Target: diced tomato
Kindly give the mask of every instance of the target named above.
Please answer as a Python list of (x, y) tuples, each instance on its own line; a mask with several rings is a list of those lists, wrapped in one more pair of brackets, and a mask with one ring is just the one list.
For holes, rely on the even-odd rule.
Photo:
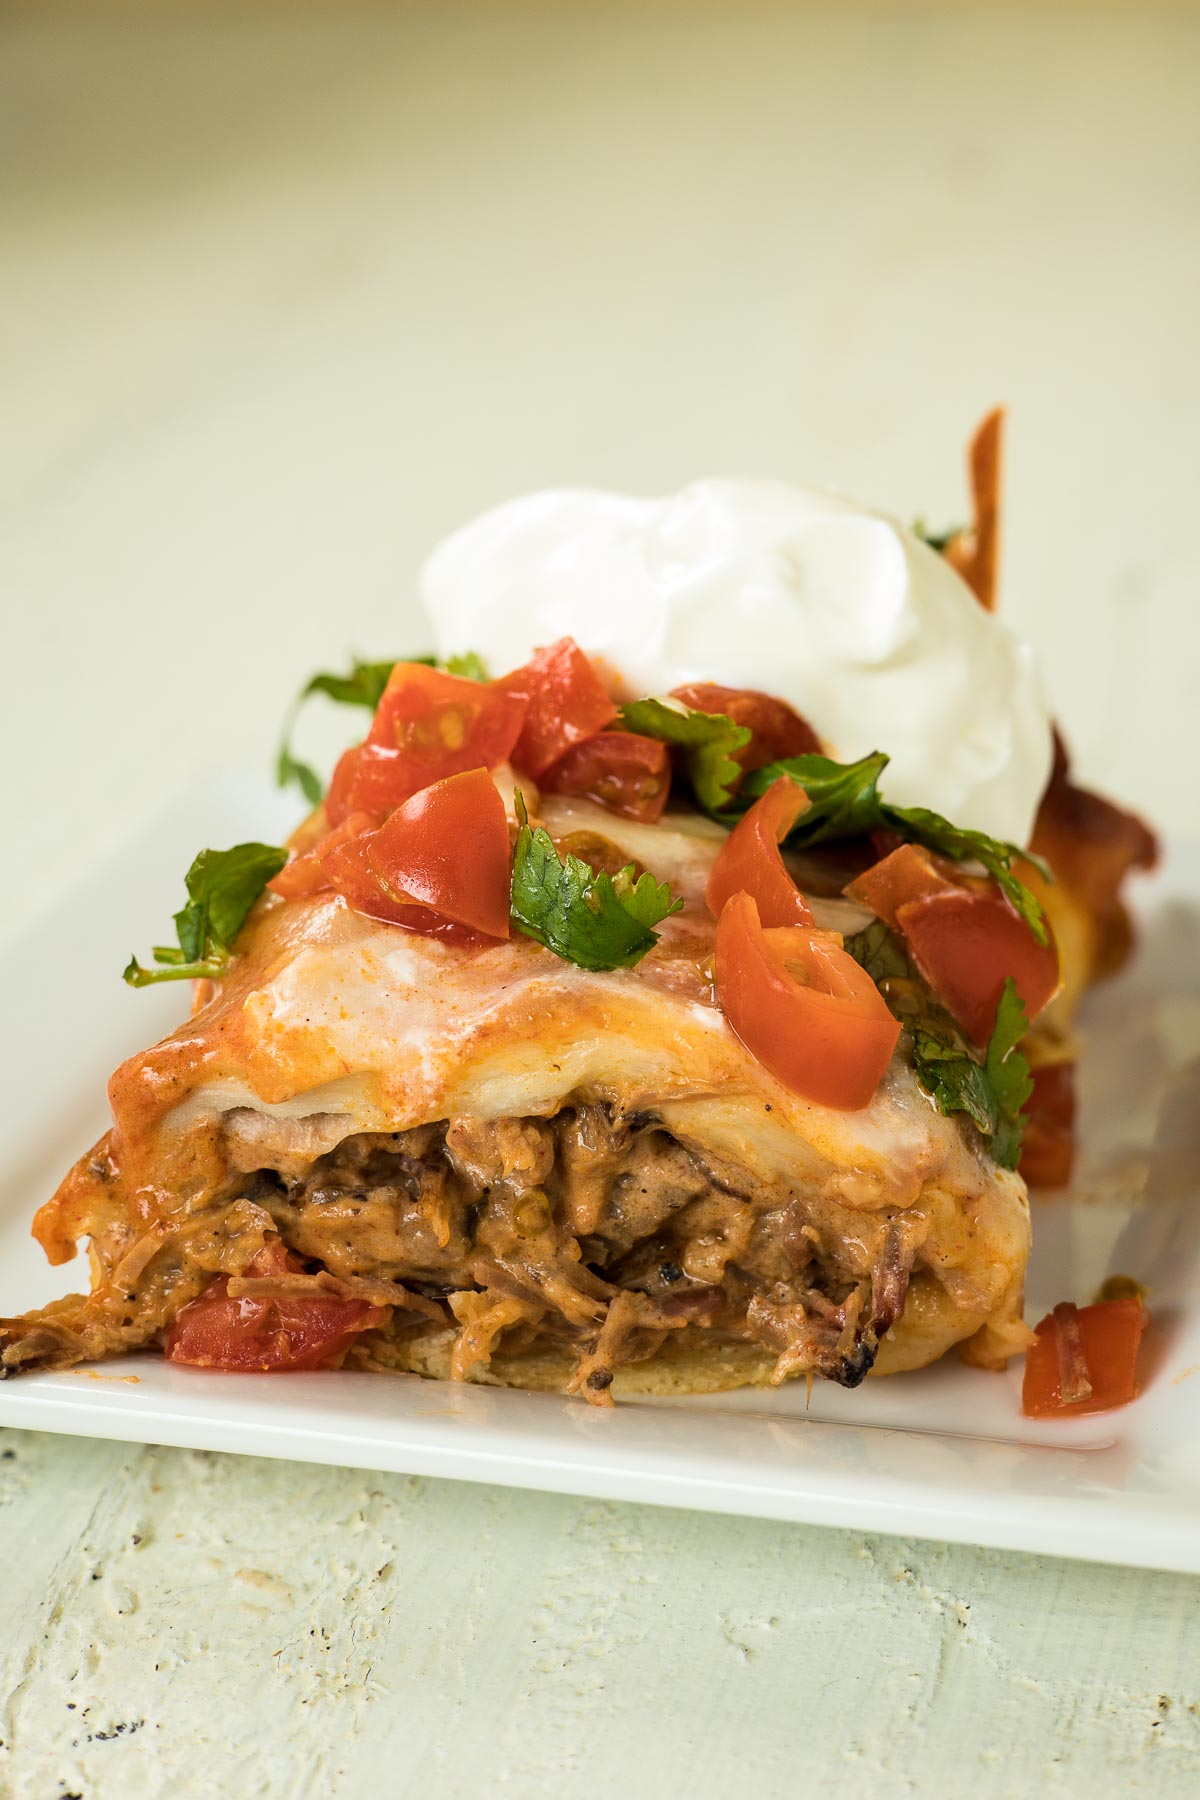
[(692, 683), (673, 689), (673, 696), (692, 710), (721, 714), (750, 729), (753, 735), (749, 743), (734, 756), (744, 771), (749, 772), (779, 759), (821, 751), (821, 743), (809, 724), (785, 702), (757, 690), (729, 687), (714, 683)]
[(901, 932), (919, 970), (948, 1011), (977, 1045), (988, 1042), (1005, 980), (1012, 976), (1031, 1022), (1060, 988), (1058, 953), (1052, 938), (1043, 946), (993, 882), (959, 883), (948, 878), (929, 853), (907, 843), (857, 878), (847, 890)]
[(511, 878), (510, 838), (504, 804), (493, 778), (482, 768), (438, 780), (403, 803), (367, 841), (366, 862), (387, 897), (403, 905), (416, 903), (445, 919), (497, 938), (508, 937)]
[[(1131, 1401), (1137, 1392), (1136, 1367), (1138, 1351), (1148, 1318), (1140, 1299), (1133, 1296), (1078, 1308), (1067, 1302), (1038, 1323), (1035, 1343), (1027, 1350), (1022, 1391), (1022, 1410), (1028, 1417), (1079, 1416), (1118, 1407)], [(1072, 1401), (1064, 1400), (1064, 1370), (1068, 1393), (1073, 1385), (1082, 1397)]]
[(474, 931), (443, 917), (422, 904), (398, 902), (382, 886), (370, 862), (371, 834), (364, 834), (331, 850), (324, 863), (333, 888), (345, 898), (353, 910), (365, 916), (421, 935), (435, 936), (463, 946), (477, 946), (487, 941)]
[(351, 803), (351, 795), (362, 747), (358, 745), (346, 750), (339, 759), (334, 769), (324, 803), (326, 820), (331, 828), (336, 828), (355, 810)]
[(1033, 1091), (1024, 1109), (1025, 1125), (1019, 1165), (1020, 1173), (1029, 1185), (1049, 1189), (1064, 1187), (1069, 1183), (1074, 1163), (1076, 1106), (1073, 1063), (1060, 1063), (1032, 1070)]
[(951, 866), (924, 848), (907, 842), (903, 842), (880, 854), (880, 858), (853, 881), (846, 890), (849, 895), (872, 911), (893, 930), (898, 930), (897, 911), (900, 905), (926, 895), (953, 891), (957, 885), (949, 871)]
[(516, 767), (538, 778), (573, 747), (609, 727), (618, 711), (592, 662), (569, 636), (552, 645), (537, 651), (532, 659), (494, 685), (526, 703), (524, 722), (511, 759)]
[(333, 885), (323, 863), (324, 855), (377, 826), (378, 820), (368, 813), (352, 813), (307, 851), (292, 857), (282, 870), (267, 884), (271, 891), (285, 898), (311, 895), (328, 889)]
[(807, 1099), (842, 1110), (856, 1110), (868, 1105), (895, 1049), (900, 1028), (868, 974), (843, 950), (840, 935), (801, 925), (763, 930), (753, 896), (741, 891), (727, 900), (718, 923), (715, 954), (717, 990), (729, 1025), (750, 1053), (785, 1085)]
[(764, 792), (733, 829), (720, 850), (709, 876), (705, 895), (710, 909), (718, 919), (727, 901), (740, 890), (750, 894), (756, 903), (759, 921), (764, 928), (812, 924), (812, 914), (806, 900), (783, 864), (780, 846), (809, 802), (802, 788), (787, 776), (781, 776)]
[(383, 816), (433, 782), (479, 767), (494, 768), (510, 758), (525, 716), (525, 701), (495, 683), (477, 682), (419, 664), (396, 663), (364, 743), (339, 760), (326, 801), (326, 816), (336, 826), (350, 811), (364, 811)]
[(948, 1010), (977, 1045), (988, 1042), (1006, 978), (1012, 977), (1031, 1022), (1059, 990), (1058, 954), (1053, 942), (1039, 946), (1028, 926), (1000, 894), (982, 894), (963, 889), (906, 903), (897, 911), (898, 922), (919, 969)]
[(605, 730), (570, 749), (538, 779), (543, 792), (585, 797), (620, 815), (644, 823), (654, 823), (660, 818), (670, 789), (671, 769), (668, 747), (662, 742), (636, 733)]
[(384, 1311), (361, 1300), (320, 1293), (273, 1297), (230, 1297), (227, 1276), (218, 1276), (204, 1293), (181, 1309), (165, 1338), (166, 1359), (196, 1367), (227, 1371), (262, 1372), (312, 1370), (335, 1366), (358, 1334), (384, 1322)]

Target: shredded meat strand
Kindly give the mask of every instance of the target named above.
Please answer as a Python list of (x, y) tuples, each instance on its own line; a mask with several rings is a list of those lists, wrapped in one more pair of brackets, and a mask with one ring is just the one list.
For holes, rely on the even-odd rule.
[[(404, 1132), (358, 1134), (306, 1159), (290, 1148), (271, 1165), (267, 1137), (244, 1111), (231, 1115), (222, 1177), (136, 1228), (108, 1145), (91, 1152), (90, 1215), (80, 1202), (80, 1230), (91, 1232), (95, 1290), (0, 1325), (4, 1372), (58, 1365), (163, 1342), (181, 1308), (220, 1278), (233, 1299), (336, 1295), (368, 1302), (384, 1321), (364, 1331), (356, 1362), (387, 1365), (386, 1344), (434, 1327), (448, 1334), (454, 1378), (477, 1378), (495, 1356), (551, 1349), (574, 1359), (570, 1390), (607, 1406), (617, 1370), (653, 1354), (679, 1331), (710, 1334), (720, 1343), (761, 1346), (775, 1358), (775, 1379), (813, 1373), (855, 1386), (872, 1366), (880, 1337), (903, 1311), (910, 1273), (927, 1225), (919, 1214), (840, 1216), (838, 1203), (733, 1186), (738, 1171), (715, 1171), (649, 1114), (624, 1116), (603, 1105), (578, 1105), (549, 1120), (461, 1118)], [(320, 1123), (309, 1136), (316, 1147), (329, 1128)]]

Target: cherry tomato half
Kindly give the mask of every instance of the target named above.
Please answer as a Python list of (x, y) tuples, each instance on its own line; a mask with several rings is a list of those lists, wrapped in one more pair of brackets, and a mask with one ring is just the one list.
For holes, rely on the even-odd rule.
[(496, 938), (508, 937), (511, 876), (510, 840), (503, 800), (491, 776), (481, 768), (433, 783), (396, 808), (384, 825), (367, 839), (366, 863), (387, 897), (403, 905), (415, 903), (448, 920)]
[(378, 821), (374, 815), (353, 812), (307, 851), (292, 857), (282, 870), (267, 884), (270, 891), (285, 898), (311, 895), (329, 889), (333, 884), (324, 866), (323, 858), (328, 852), (377, 827)]
[(332, 849), (323, 861), (332, 886), (345, 899), (351, 908), (362, 915), (424, 936), (435, 936), (466, 947), (479, 946), (488, 941), (472, 929), (450, 920), (422, 904), (398, 901), (389, 894), (379, 880), (370, 860), (372, 834), (365, 834)]
[(683, 685), (673, 690), (673, 696), (692, 710), (721, 714), (752, 731), (751, 741), (740, 751), (733, 753), (743, 770), (748, 772), (787, 757), (822, 751), (821, 742), (807, 722), (785, 702), (760, 691), (702, 682)]
[(918, 969), (948, 1011), (977, 1045), (988, 1042), (1005, 980), (1012, 977), (1031, 1022), (1057, 992), (1060, 982), (1058, 955), (1052, 938), (1042, 946), (994, 883), (971, 880), (969, 885), (949, 880), (929, 853), (907, 843), (853, 881), (849, 891), (902, 933)]
[(868, 1105), (892, 1056), (901, 1029), (868, 974), (843, 950), (839, 935), (802, 926), (763, 930), (753, 896), (741, 891), (726, 901), (716, 931), (716, 985), (728, 1023), (747, 1050), (787, 1087), (807, 1099), (841, 1110), (857, 1110)]
[(669, 750), (663, 742), (636, 733), (605, 730), (570, 749), (538, 779), (543, 792), (585, 797), (619, 815), (644, 823), (655, 823), (661, 815), (670, 789), (671, 769)]
[(781, 776), (766, 790), (731, 831), (714, 862), (706, 887), (706, 900), (713, 915), (719, 918), (727, 901), (740, 890), (752, 895), (763, 928), (812, 924), (812, 915), (806, 900), (784, 865), (779, 847), (809, 803), (803, 789), (789, 777)]
[(525, 701), (495, 683), (477, 682), (419, 664), (395, 664), (364, 744), (345, 754), (337, 766), (326, 801), (326, 817), (335, 826), (352, 810), (384, 815), (431, 783), (477, 767), (494, 768), (510, 758), (525, 719)]
[(526, 709), (522, 729), (512, 754), (513, 765), (537, 778), (573, 746), (585, 741), (608, 727), (617, 716), (617, 709), (591, 661), (570, 636), (536, 652), (532, 659), (494, 685), (521, 700)]

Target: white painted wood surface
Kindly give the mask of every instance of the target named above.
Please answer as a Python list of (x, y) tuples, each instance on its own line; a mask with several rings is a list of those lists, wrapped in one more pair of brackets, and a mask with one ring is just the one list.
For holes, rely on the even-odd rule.
[[(962, 509), (959, 442), (997, 397), (1013, 404), (1005, 607), (1043, 646), (1052, 689), (1085, 769), (1181, 832), (1194, 831), (1194, 783), (1182, 733), (1200, 685), (1200, 534), (1194, 428), (1200, 411), (1199, 22), (1186, 14), (907, 14), (730, 8), (720, 12), (511, 11), (6, 14), (0, 21), (0, 582), (7, 653), (0, 739), (6, 806), (0, 934), (17, 933), (94, 853), (159, 807), (200, 765), (268, 757), (282, 705), (302, 675), (353, 646), (382, 653), (412, 647), (411, 578), (422, 551), (457, 518), (520, 487), (580, 479), (653, 490), (713, 470), (787, 471), (942, 521)], [(19, 1800), (265, 1794), (782, 1795), (842, 1778), (860, 1793), (1190, 1795), (1200, 1791), (1200, 1587), (1178, 1578), (428, 1482), (6, 1433), (0, 1446), (0, 1794)]]

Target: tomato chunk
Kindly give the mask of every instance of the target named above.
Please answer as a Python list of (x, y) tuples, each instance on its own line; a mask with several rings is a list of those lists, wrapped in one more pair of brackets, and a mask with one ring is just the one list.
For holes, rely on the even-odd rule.
[(329, 826), (334, 829), (346, 820), (354, 810), (350, 798), (361, 752), (363, 746), (357, 745), (349, 748), (342, 754), (335, 766), (324, 801), (325, 818)]
[(605, 730), (571, 748), (538, 779), (543, 792), (585, 797), (624, 817), (644, 823), (654, 823), (660, 818), (670, 790), (671, 770), (669, 751), (663, 742), (636, 733)]
[(380, 882), (370, 861), (371, 834), (364, 834), (331, 850), (324, 859), (324, 866), (334, 889), (344, 897), (353, 910), (365, 916), (421, 935), (435, 936), (466, 947), (482, 945), (486, 940), (476, 932), (444, 917), (423, 904), (398, 901), (389, 894)]
[(1070, 1182), (1074, 1162), (1076, 1106), (1073, 1063), (1063, 1063), (1033, 1069), (1033, 1091), (1024, 1109), (1025, 1125), (1019, 1165), (1020, 1173), (1029, 1185), (1050, 1189), (1064, 1187)]
[(617, 715), (617, 709), (591, 661), (569, 636), (537, 652), (531, 660), (494, 685), (520, 700), (526, 708), (523, 725), (511, 757), (514, 765), (537, 778), (575, 745), (583, 742), (609, 727)]
[(928, 852), (906, 843), (852, 882), (848, 891), (903, 934), (916, 966), (944, 1006), (977, 1045), (988, 1042), (1005, 980), (1012, 976), (1031, 1022), (1053, 997), (1060, 985), (1058, 954), (1052, 938), (1042, 946), (993, 882), (951, 880)]
[(482, 768), (437, 781), (402, 804), (367, 841), (366, 863), (386, 895), (402, 905), (416, 903), (448, 920), (496, 938), (508, 937), (511, 876), (510, 840), (503, 800), (491, 776)]
[(228, 1371), (265, 1372), (311, 1370), (335, 1366), (358, 1334), (384, 1322), (385, 1311), (362, 1300), (321, 1293), (235, 1298), (228, 1294), (228, 1277), (219, 1275), (199, 1297), (182, 1308), (169, 1329), (164, 1348), (167, 1360), (198, 1367)]
[(510, 758), (525, 717), (525, 701), (494, 683), (477, 682), (419, 664), (396, 663), (364, 743), (344, 755), (337, 766), (326, 802), (326, 817), (335, 826), (351, 811), (367, 811), (383, 816), (433, 782), (471, 769), (496, 767)]
[(368, 813), (352, 813), (307, 851), (291, 858), (282, 870), (267, 885), (271, 891), (285, 898), (311, 895), (329, 889), (333, 884), (324, 866), (323, 858), (330, 851), (377, 826), (378, 820)]
[[(1076, 1416), (1107, 1410), (1129, 1403), (1137, 1393), (1136, 1368), (1138, 1349), (1149, 1317), (1139, 1298), (1129, 1297), (1077, 1308), (1067, 1303), (1038, 1323), (1035, 1343), (1027, 1350), (1022, 1391), (1022, 1411), (1029, 1417)], [(1064, 1400), (1064, 1367), (1069, 1368), (1082, 1349), (1081, 1399)]]
[(723, 715), (752, 731), (751, 741), (740, 751), (732, 754), (746, 773), (779, 759), (821, 751), (821, 742), (809, 724), (785, 702), (760, 691), (701, 682), (677, 687), (672, 696), (693, 710)]
[(730, 1027), (752, 1055), (790, 1089), (805, 1098), (842, 1110), (857, 1110), (868, 1105), (895, 1049), (900, 1028), (868, 974), (843, 950), (840, 935), (802, 926), (763, 930), (753, 896), (741, 891), (726, 901), (716, 930), (716, 986)]
[(706, 888), (706, 900), (713, 914), (719, 918), (726, 903), (736, 892), (748, 892), (756, 902), (760, 924), (765, 928), (812, 924), (812, 915), (806, 900), (784, 865), (780, 845), (809, 803), (803, 789), (787, 776), (781, 776), (766, 790), (731, 831), (714, 862)]
[(851, 897), (870, 909), (893, 930), (899, 930), (897, 912), (900, 905), (928, 895), (954, 891), (956, 884), (950, 872), (951, 865), (920, 846), (902, 842), (852, 881), (846, 891)]

